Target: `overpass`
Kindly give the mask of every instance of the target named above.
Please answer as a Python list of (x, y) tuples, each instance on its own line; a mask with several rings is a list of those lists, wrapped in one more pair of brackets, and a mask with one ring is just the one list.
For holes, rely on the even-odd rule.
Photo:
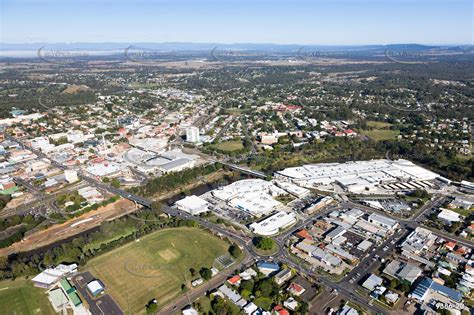
[(234, 164), (222, 161), (211, 159), (209, 159), (209, 161), (222, 164), (230, 168), (231, 169), (247, 174), (258, 178), (265, 178), (268, 176), (264, 173), (259, 171), (252, 170), (248, 168), (244, 167)]

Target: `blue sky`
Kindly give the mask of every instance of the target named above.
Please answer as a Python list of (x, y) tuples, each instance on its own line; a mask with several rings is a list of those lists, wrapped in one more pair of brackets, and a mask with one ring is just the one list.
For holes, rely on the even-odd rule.
[(56, 42), (197, 42), (248, 43), (315, 44), (376, 44), (399, 43), (444, 44), (470, 44), (474, 42), (473, 1), (463, 0), (274, 0), (134, 0), (1, 0), (1, 42), (11, 43)]

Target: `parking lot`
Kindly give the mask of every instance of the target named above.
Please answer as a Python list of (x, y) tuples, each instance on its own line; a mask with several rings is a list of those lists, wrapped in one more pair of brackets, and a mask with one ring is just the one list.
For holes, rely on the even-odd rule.
[(89, 309), (92, 315), (123, 315), (124, 313), (110, 295), (106, 294), (101, 294), (98, 298), (94, 298), (87, 289), (87, 284), (91, 281), (95, 279), (92, 274), (88, 272), (84, 272), (73, 276), (72, 281), (74, 285), (81, 295), (85, 300), (89, 306)]

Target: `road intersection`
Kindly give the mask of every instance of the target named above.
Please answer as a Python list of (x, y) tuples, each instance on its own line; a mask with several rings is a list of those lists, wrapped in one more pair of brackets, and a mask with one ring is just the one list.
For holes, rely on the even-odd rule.
[[(357, 292), (357, 283), (368, 270), (372, 270), (376, 264), (374, 257), (383, 258), (395, 248), (396, 244), (412, 230), (419, 226), (425, 212), (439, 204), (444, 196), (436, 196), (421, 208), (419, 212), (409, 219), (402, 219), (388, 215), (386, 212), (350, 201), (341, 202), (338, 206), (328, 206), (324, 208), (316, 215), (299, 222), (289, 229), (273, 238), (278, 247), (277, 252), (270, 257), (262, 255), (256, 252), (252, 244), (252, 236), (249, 231), (245, 233), (225, 228), (218, 224), (210, 222), (203, 218), (194, 216), (165, 205), (161, 207), (160, 211), (177, 218), (197, 221), (201, 227), (208, 229), (217, 234), (223, 235), (235, 242), (243, 249), (244, 257), (238, 264), (232, 266), (233, 270), (249, 266), (259, 260), (271, 260), (287, 264), (305, 276), (312, 279), (317, 283), (332, 289), (332, 292), (336, 292), (345, 298), (359, 304), (374, 313), (381, 314), (390, 313), (390, 310), (372, 303), (372, 299)], [(357, 208), (365, 211), (379, 213), (394, 218), (399, 222), (401, 229), (377, 246), (375, 250), (366, 255), (355, 268), (338, 281), (334, 281), (308, 268), (304, 264), (295, 262), (295, 258), (291, 257), (288, 246), (287, 241), (296, 231), (310, 225), (314, 221), (323, 217), (333, 211), (340, 210), (348, 208)], [(165, 307), (159, 313), (168, 315), (170, 311), (184, 308), (188, 304), (203, 294), (219, 286), (229, 275), (225, 272), (221, 272), (210, 281), (192, 290)], [(130, 200), (147, 208), (151, 208), (153, 201), (144, 197), (133, 194), (119, 188), (114, 187), (79, 171), (78, 175), (81, 179), (98, 188)], [(471, 242), (437, 230), (433, 231), (449, 240), (454, 240), (459, 243), (468, 246), (474, 246)], [(40, 157), (48, 158), (43, 152), (33, 149), (17, 139), (7, 135), (8, 140), (15, 141)], [(262, 177), (263, 173), (252, 171), (238, 166), (225, 163), (229, 167), (255, 176)], [(53, 165), (63, 170), (72, 168), (52, 160)], [(383, 250), (387, 245), (390, 250)]]

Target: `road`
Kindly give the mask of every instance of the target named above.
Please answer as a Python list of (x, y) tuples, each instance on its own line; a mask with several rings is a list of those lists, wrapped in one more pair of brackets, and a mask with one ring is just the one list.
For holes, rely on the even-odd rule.
[[(317, 215), (299, 223), (288, 230), (284, 233), (275, 238), (276, 242), (279, 244), (280, 250), (274, 257), (278, 260), (313, 278), (317, 283), (324, 284), (326, 287), (337, 290), (338, 293), (346, 297), (346, 299), (350, 300), (359, 304), (365, 308), (375, 313), (385, 313), (387, 311), (376, 305), (370, 305), (370, 299), (364, 296), (355, 295), (355, 286), (346, 281), (347, 275), (341, 282), (334, 282), (307, 268), (302, 264), (298, 264), (291, 258), (285, 243), (289, 236), (291, 236), (293, 233), (311, 223), (315, 220), (320, 219), (327, 215), (328, 213), (346, 208), (343, 204), (339, 206), (330, 206), (319, 212)], [(364, 259), (355, 269), (363, 264), (365, 261)], [(357, 269), (354, 273), (358, 273)], [(370, 258), (370, 255), (366, 260)]]
[[(177, 299), (160, 310), (157, 314), (169, 315), (173, 313), (173, 311), (178, 311), (184, 308), (189, 305), (200, 297), (204, 295), (208, 292), (213, 290), (219, 287), (229, 278), (229, 274), (225, 271), (219, 273), (207, 282), (201, 285), (196, 288), (192, 289), (184, 295)], [(238, 270), (247, 268), (254, 264), (255, 262), (250, 252), (245, 251), (245, 257), (242, 261), (235, 265), (229, 267), (233, 270), (238, 269)]]
[(248, 174), (258, 178), (266, 178), (267, 176), (265, 173), (258, 171), (253, 170), (234, 164), (219, 160), (214, 160), (216, 159), (209, 158), (208, 160), (215, 163), (220, 163), (230, 168), (246, 174)]
[[(295, 231), (309, 224), (314, 220), (321, 218), (330, 212), (345, 208), (356, 207), (366, 211), (379, 213), (385, 216), (390, 216), (385, 212), (349, 201), (343, 202), (338, 206), (327, 207), (316, 216), (300, 222), (282, 234), (274, 238), (279, 248), (274, 258), (281, 262), (293, 267), (311, 277), (317, 282), (335, 290), (352, 301), (375, 313), (388, 313), (385, 309), (372, 303), (370, 298), (356, 293), (357, 281), (349, 282), (352, 277), (356, 276), (357, 280), (361, 279), (361, 274), (372, 268), (375, 263), (373, 259), (376, 255), (383, 257), (390, 252), (398, 241), (413, 229), (420, 225), (419, 220), (428, 209), (430, 209), (440, 201), (441, 197), (427, 203), (413, 219), (402, 219), (394, 217), (400, 224), (406, 233), (397, 233), (377, 246), (376, 250), (369, 254), (347, 275), (340, 282), (334, 282), (294, 262), (287, 249), (285, 242)], [(245, 260), (236, 266), (231, 267), (235, 269), (259, 259), (268, 259), (268, 257), (261, 256), (253, 250), (251, 237), (242, 233), (235, 232), (221, 226), (164, 205), (161, 210), (169, 215), (184, 219), (197, 221), (203, 227), (226, 236), (240, 244), (245, 254)], [(180, 310), (205, 292), (219, 286), (228, 276), (224, 273), (218, 275), (207, 283), (195, 289), (162, 309), (161, 314), (168, 314), (173, 310)], [(87, 175), (82, 172), (78, 172), (78, 176), (92, 185), (128, 199), (146, 207), (151, 207), (152, 201), (146, 198), (132, 194), (121, 189), (110, 186), (97, 179)], [(266, 177), (263, 173), (251, 170), (226, 162), (210, 159), (212, 161), (221, 163), (233, 169), (261, 178)], [(455, 240), (460, 243), (472, 246), (471, 242), (438, 231), (435, 232), (450, 240)], [(46, 157), (43, 153), (30, 148), (19, 142), (40, 157)], [(52, 160), (54, 165), (61, 169), (69, 168)], [(10, 136), (9, 140), (20, 142)], [(383, 250), (384, 246), (388, 246), (388, 250)]]

